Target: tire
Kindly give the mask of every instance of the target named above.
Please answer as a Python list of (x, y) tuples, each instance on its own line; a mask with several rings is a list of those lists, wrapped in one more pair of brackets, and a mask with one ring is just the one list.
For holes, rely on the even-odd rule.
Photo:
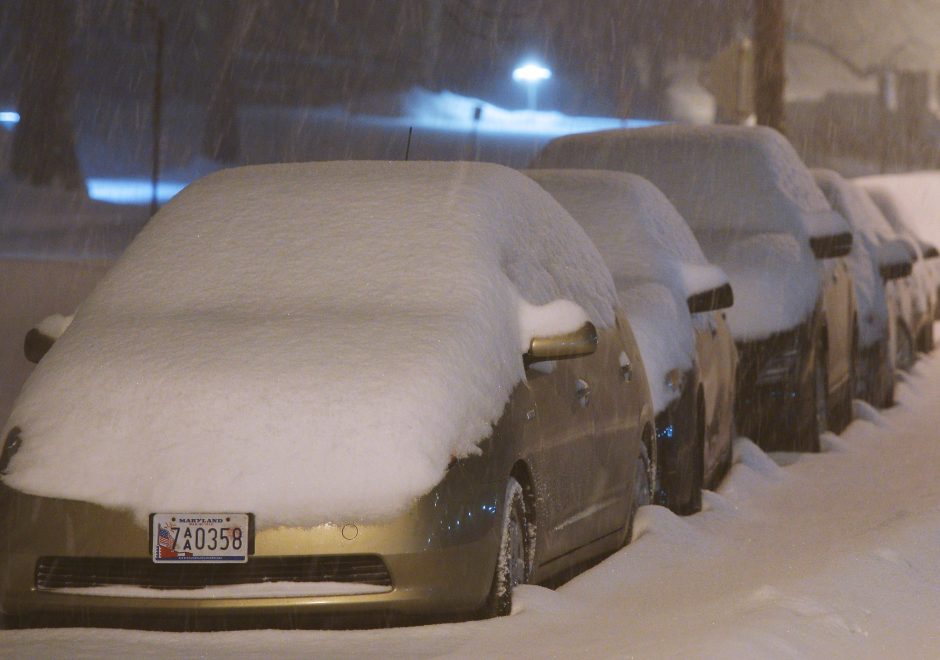
[(910, 332), (904, 325), (898, 325), (897, 329), (896, 346), (896, 365), (898, 369), (905, 371), (909, 371), (913, 366), (915, 359), (915, 351), (914, 342)]
[(681, 511), (681, 515), (692, 515), (702, 510), (702, 492), (704, 485), (704, 457), (705, 413), (703, 401), (699, 397), (697, 401), (695, 426), (696, 440), (695, 445), (692, 449), (692, 459), (690, 467), (691, 473), (691, 481), (689, 495)]
[(653, 493), (651, 468), (648, 450), (644, 442), (641, 442), (635, 470), (633, 496), (629, 512), (627, 523), (625, 527), (626, 531), (624, 545), (628, 544), (633, 541), (634, 522), (638, 509), (653, 502), (652, 491)]
[[(853, 401), (856, 388), (857, 373), (858, 333), (856, 329), (853, 333), (850, 357), (850, 364), (848, 381), (837, 411), (836, 418), (832, 427), (836, 432), (841, 433), (851, 422), (853, 418)], [(872, 374), (869, 382), (873, 382), (874, 375)]]
[(933, 321), (926, 323), (919, 334), (916, 347), (919, 352), (926, 353), (930, 353), (934, 348), (933, 325)]
[(504, 616), (511, 614), (513, 590), (516, 586), (527, 582), (531, 571), (532, 541), (529, 530), (527, 510), (522, 486), (515, 478), (510, 477), (507, 484), (503, 511), (504, 511), (499, 548), (492, 584), (485, 608), (485, 613), (487, 617)]

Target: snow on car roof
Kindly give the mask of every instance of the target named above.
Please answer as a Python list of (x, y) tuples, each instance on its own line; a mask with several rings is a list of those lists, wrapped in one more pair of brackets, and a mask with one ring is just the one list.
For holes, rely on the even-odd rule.
[(899, 222), (911, 229), (916, 236), (936, 245), (940, 245), (940, 172), (927, 171), (901, 174), (866, 176), (853, 180), (869, 192), (892, 222)]
[(726, 232), (730, 233), (760, 231), (787, 232), (801, 239), (846, 231), (844, 222), (832, 211), (790, 143), (776, 131), (762, 127), (667, 125), (640, 129), (621, 129), (561, 137), (549, 143), (535, 159), (533, 167), (583, 167), (629, 171), (648, 178), (665, 194), (695, 231)]
[(834, 171), (814, 168), (812, 175), (834, 209), (845, 217), (853, 232), (853, 248), (847, 258), (855, 291), (859, 320), (859, 344), (862, 348), (869, 346), (882, 337), (888, 322), (888, 312), (884, 286), (879, 269), (879, 253), (887, 242), (897, 239), (897, 235), (877, 207), (861, 188), (848, 181)]
[(546, 146), (531, 165), (538, 168), (581, 167), (627, 171), (642, 175), (657, 186), (688, 222), (706, 256), (725, 271), (735, 291), (735, 305), (726, 312), (731, 332), (738, 341), (756, 340), (795, 327), (811, 314), (821, 287), (817, 268), (807, 238), (848, 231), (845, 221), (833, 212), (795, 151), (781, 135), (770, 129), (722, 126), (672, 126), (608, 131), (557, 138)]
[(31, 494), (89, 501), (132, 510), (141, 522), (154, 511), (246, 511), (256, 513), (259, 526), (382, 518), (398, 513), (440, 481), (451, 458), (475, 452), (524, 376), (521, 353), (533, 335), (572, 331), (588, 318), (601, 328), (613, 325), (616, 296), (608, 269), (586, 235), (550, 195), (520, 173), (494, 164), (335, 162), (244, 167), (213, 174), (192, 184), (154, 217), (76, 314), (74, 321), (28, 379), (6, 427), (20, 426), (24, 442), (3, 481)]
[(709, 264), (687, 224), (665, 197), (652, 183), (636, 175), (602, 170), (545, 170), (527, 170), (528, 175), (549, 191), (582, 226), (594, 242), (611, 271), (621, 300), (639, 345), (649, 379), (655, 411), (660, 411), (679, 394), (666, 386), (666, 374), (673, 369), (691, 369), (694, 351), (693, 332), (686, 302), (688, 296), (720, 286), (728, 281), (722, 270)]

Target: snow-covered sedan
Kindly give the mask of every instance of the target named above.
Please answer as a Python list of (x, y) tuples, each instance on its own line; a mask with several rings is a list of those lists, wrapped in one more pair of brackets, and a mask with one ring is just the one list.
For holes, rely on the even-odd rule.
[(739, 352), (736, 415), (738, 430), (766, 449), (818, 451), (820, 434), (828, 429), (841, 430), (851, 418), (857, 336), (854, 291), (844, 258), (851, 250), (852, 235), (845, 221), (831, 209), (809, 172), (787, 140), (771, 129), (730, 126), (664, 126), (632, 130), (615, 130), (557, 138), (544, 148), (532, 165), (539, 168), (582, 167), (633, 172), (650, 180), (665, 194), (689, 224), (706, 256), (726, 272), (734, 289), (735, 304), (726, 315)]
[(238, 168), (211, 175), (191, 185), (153, 218), (88, 298), (26, 382), (6, 426), (0, 468), (0, 612), (17, 622), (38, 614), (74, 615), (82, 621), (140, 626), (295, 625), (309, 615), (417, 615), (468, 616), (509, 612), (514, 584), (545, 581), (629, 541), (634, 511), (651, 496), (654, 419), (643, 363), (604, 261), (581, 228), (548, 193), (518, 171), (486, 164), (335, 162)]
[(898, 184), (906, 179), (900, 176), (884, 175), (857, 178), (853, 181), (862, 187), (881, 211), (887, 220), (899, 235), (909, 240), (914, 246), (918, 257), (913, 267), (915, 320), (912, 321), (914, 349), (928, 353), (934, 346), (933, 323), (940, 313), (938, 286), (940, 282), (940, 252), (935, 244), (924, 238), (923, 227), (934, 223), (934, 219), (921, 217), (924, 207), (914, 189)]
[(679, 514), (700, 511), (702, 486), (713, 488), (731, 465), (734, 393), (737, 354), (731, 334), (720, 310), (731, 306), (734, 294), (722, 269), (708, 263), (688, 225), (656, 186), (637, 175), (601, 170), (544, 170), (526, 172), (570, 212), (592, 239), (611, 270), (621, 303), (628, 313), (643, 358), (652, 393), (658, 437), (657, 471), (660, 478), (660, 501)]
[(833, 171), (817, 169), (812, 174), (832, 207), (846, 219), (853, 231), (853, 250), (847, 259), (852, 277), (858, 309), (859, 325), (859, 341), (856, 369), (857, 378), (856, 392), (859, 397), (877, 406), (892, 405), (897, 362), (895, 346), (906, 338), (910, 347), (909, 315), (903, 312), (912, 308), (907, 283), (897, 282), (910, 276), (915, 255), (913, 248), (907, 241), (900, 239), (876, 206), (862, 189)]

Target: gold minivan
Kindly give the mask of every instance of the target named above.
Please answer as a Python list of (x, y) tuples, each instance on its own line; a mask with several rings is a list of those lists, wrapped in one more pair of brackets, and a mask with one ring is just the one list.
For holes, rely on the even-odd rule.
[(635, 341), (600, 255), (571, 217), (535, 183), (508, 168), (489, 164), (338, 162), (246, 167), (219, 172), (191, 185), (154, 217), (76, 313), (60, 338), (31, 333), (29, 354), (40, 361), (13, 407), (0, 458), (0, 611), (11, 626), (41, 621), (154, 628), (384, 624), (413, 616), (458, 618), (509, 613), (514, 585), (550, 581), (629, 542), (636, 507), (649, 501), (656, 453), (649, 388)]

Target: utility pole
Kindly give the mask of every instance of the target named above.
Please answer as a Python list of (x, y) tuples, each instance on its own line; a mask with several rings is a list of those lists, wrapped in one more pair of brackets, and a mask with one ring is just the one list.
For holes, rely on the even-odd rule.
[(758, 124), (771, 127), (783, 133), (785, 132), (784, 100), (785, 77), (785, 33), (784, 0), (754, 0), (754, 36), (755, 110)]

